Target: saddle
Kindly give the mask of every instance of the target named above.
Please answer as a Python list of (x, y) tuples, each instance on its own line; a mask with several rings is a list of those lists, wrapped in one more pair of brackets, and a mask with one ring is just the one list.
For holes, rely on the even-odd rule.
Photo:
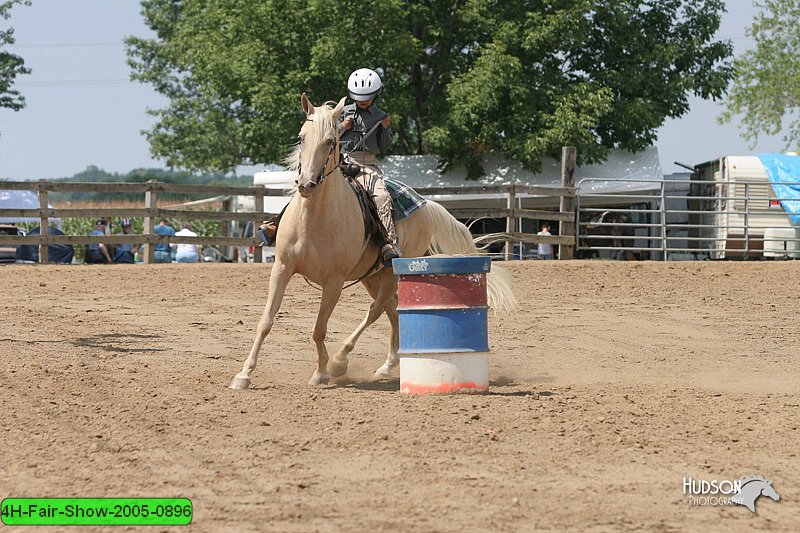
[(387, 231), (380, 219), (376, 205), (372, 196), (364, 187), (361, 183), (354, 179), (347, 179), (350, 185), (359, 202), (361, 208), (365, 231), (365, 240), (371, 240), (379, 249), (389, 242)]

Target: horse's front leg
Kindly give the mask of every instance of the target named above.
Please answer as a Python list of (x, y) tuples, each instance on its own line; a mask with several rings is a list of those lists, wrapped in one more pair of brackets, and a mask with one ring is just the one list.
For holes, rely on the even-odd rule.
[(327, 366), (329, 358), (325, 344), (325, 340), (327, 332), (328, 321), (341, 295), (344, 280), (341, 279), (337, 280), (332, 280), (328, 283), (324, 285), (318, 316), (313, 331), (313, 339), (315, 343), (318, 355), (318, 365), (316, 370), (309, 381), (309, 385), (318, 385), (327, 383), (330, 378)]
[(233, 378), (230, 388), (235, 389), (247, 389), (251, 382), (251, 376), (256, 367), (258, 355), (265, 338), (273, 326), (274, 318), (280, 307), (286, 289), (294, 270), (277, 259), (273, 266), (270, 278), (268, 299), (257, 327), (255, 339), (249, 355), (244, 364), (242, 371)]

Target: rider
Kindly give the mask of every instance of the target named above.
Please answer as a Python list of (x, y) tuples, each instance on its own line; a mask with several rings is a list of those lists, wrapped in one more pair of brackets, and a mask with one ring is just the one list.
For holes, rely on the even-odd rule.
[[(373, 197), (382, 223), (386, 231), (389, 242), (382, 247), (381, 254), (382, 261), (386, 263), (401, 255), (397, 242), (397, 236), (392, 213), (392, 199), (383, 181), (384, 176), (376, 155), (388, 151), (392, 144), (391, 117), (374, 103), (382, 88), (382, 83), (378, 74), (371, 69), (361, 68), (351, 73), (348, 80), (348, 94), (354, 103), (345, 106), (340, 116), (340, 142), (342, 151), (346, 156), (344, 162), (359, 166), (359, 172), (355, 177)], [(260, 238), (266, 243), (271, 244), (277, 231), (275, 220), (263, 223), (259, 230)]]
[[(382, 258), (385, 263), (401, 255), (397, 242), (397, 236), (392, 214), (392, 199), (384, 183), (384, 175), (378, 161), (377, 154), (388, 151), (392, 144), (391, 117), (373, 103), (382, 90), (382, 83), (378, 74), (371, 69), (361, 68), (351, 73), (348, 82), (348, 94), (354, 103), (345, 106), (340, 117), (340, 140), (342, 152), (346, 155), (344, 163), (355, 163), (360, 167), (360, 171), (355, 177), (373, 197), (382, 223), (386, 231), (389, 242), (381, 249)], [(373, 127), (377, 127), (370, 135), (366, 136)]]

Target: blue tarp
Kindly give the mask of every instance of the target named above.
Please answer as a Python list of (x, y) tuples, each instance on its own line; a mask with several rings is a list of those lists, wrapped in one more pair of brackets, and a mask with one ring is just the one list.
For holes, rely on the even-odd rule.
[(782, 199), (780, 201), (783, 208), (787, 213), (791, 222), (795, 226), (800, 226), (800, 157), (792, 155), (774, 154), (758, 154), (765, 169), (777, 197)]
[[(52, 244), (48, 246), (48, 261), (55, 263), (63, 263), (68, 264), (72, 262), (74, 255), (74, 249), (72, 245)], [(39, 250), (37, 245), (18, 245), (15, 258), (18, 261), (39, 262)], [(53, 235), (65, 235), (62, 231), (52, 226), (48, 228), (48, 234)], [(36, 227), (26, 234), (29, 235), (40, 235), (40, 227)]]

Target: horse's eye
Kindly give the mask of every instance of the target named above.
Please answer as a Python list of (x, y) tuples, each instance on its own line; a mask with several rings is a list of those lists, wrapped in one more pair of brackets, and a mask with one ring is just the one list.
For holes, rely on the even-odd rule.
[(299, 135), (298, 136), (299, 141), (301, 144), (304, 140), (304, 136), (305, 135), (301, 134)]
[(328, 138), (325, 140), (325, 144), (329, 146), (333, 144), (333, 142), (334, 142), (332, 138)]

